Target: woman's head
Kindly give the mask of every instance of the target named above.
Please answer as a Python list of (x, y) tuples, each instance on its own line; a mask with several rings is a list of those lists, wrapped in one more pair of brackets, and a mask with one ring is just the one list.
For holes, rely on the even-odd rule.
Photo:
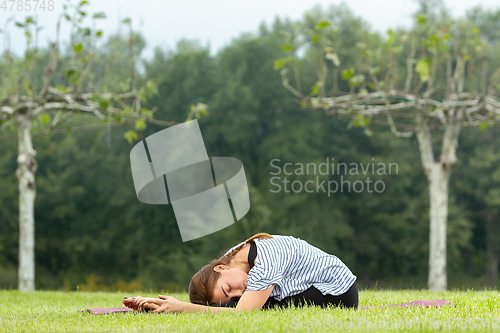
[(191, 303), (206, 305), (224, 303), (233, 301), (237, 298), (241, 297), (246, 288), (248, 273), (234, 262), (234, 260), (226, 256), (218, 260), (215, 260), (201, 269), (200, 271), (193, 276), (189, 288), (189, 295)]
[(203, 267), (200, 271), (195, 274), (191, 280), (189, 287), (189, 294), (190, 302), (196, 304), (206, 305), (213, 304), (212, 301), (214, 289), (216, 283), (220, 276), (220, 273), (214, 270), (215, 267), (219, 265), (229, 265), (230, 261), (229, 257), (225, 256), (218, 260), (214, 260), (207, 265)]
[(253, 236), (244, 243), (225, 256), (217, 260), (214, 260), (203, 268), (193, 276), (189, 286), (189, 294), (190, 302), (196, 304), (206, 305), (229, 302), (235, 298), (240, 297), (246, 288), (247, 278), (248, 274), (238, 265), (234, 262), (235, 255), (247, 244), (257, 238), (273, 238), (269, 234), (261, 233)]
[(247, 283), (248, 273), (245, 268), (241, 269), (241, 266), (237, 267), (219, 265), (214, 267), (214, 270), (219, 273), (219, 277), (216, 282), (213, 289), (212, 302), (216, 304), (221, 303), (225, 303), (239, 299), (245, 291), (247, 287)]

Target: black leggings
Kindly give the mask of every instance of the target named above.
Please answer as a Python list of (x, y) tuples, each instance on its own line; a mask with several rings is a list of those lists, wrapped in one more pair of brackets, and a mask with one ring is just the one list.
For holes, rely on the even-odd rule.
[(264, 309), (271, 308), (276, 306), (281, 307), (285, 307), (292, 304), (297, 307), (308, 305), (313, 305), (322, 307), (326, 307), (330, 305), (335, 306), (339, 306), (349, 308), (357, 308), (359, 297), (356, 282), (354, 283), (347, 292), (338, 296), (334, 296), (329, 294), (324, 295), (317, 289), (313, 286), (301, 293), (287, 297), (280, 301), (278, 301), (273, 298), (269, 298), (263, 307)]
[[(291, 296), (287, 297), (280, 301), (278, 301), (271, 296), (261, 308), (266, 309), (276, 307), (286, 307), (292, 304), (297, 307), (308, 305), (314, 305), (324, 307), (331, 305), (357, 309), (359, 297), (356, 283), (355, 281), (348, 291), (341, 295), (335, 296), (329, 294), (323, 295), (319, 290), (312, 286), (304, 292)], [(237, 305), (237, 301), (227, 303), (212, 305), (210, 306), (234, 307)]]

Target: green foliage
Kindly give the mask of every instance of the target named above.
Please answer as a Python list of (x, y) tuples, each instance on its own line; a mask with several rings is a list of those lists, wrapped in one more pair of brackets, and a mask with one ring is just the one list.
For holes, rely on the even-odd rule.
[(134, 130), (129, 130), (124, 134), (124, 138), (128, 141), (129, 144), (131, 144), (138, 139), (137, 132), (133, 131)]
[[(138, 131), (142, 131), (146, 129), (146, 127), (147, 127), (145, 122), (144, 119), (138, 119), (135, 124), (135, 129)], [(130, 143), (131, 143), (126, 134), (125, 137)], [(136, 135), (134, 139), (137, 139), (137, 137)]]
[(415, 68), (416, 72), (420, 75), (420, 80), (423, 82), (427, 82), (429, 78), (430, 72), (430, 67), (431, 59), (427, 57), (426, 58), (422, 58), (418, 60)]
[(388, 41), (389, 43), (393, 43), (395, 41), (395, 37), (396, 35), (393, 30), (389, 29), (387, 33), (388, 37)]
[(418, 23), (421, 24), (427, 24), (427, 20), (423, 14), (418, 14), (416, 17)]
[(73, 51), (76, 53), (78, 53), (82, 51), (83, 50), (83, 46), (82, 43), (80, 43), (76, 45), (73, 45)]
[(158, 84), (156, 80), (148, 80), (146, 83), (145, 92), (145, 96), (148, 98), (150, 98), (158, 93)]
[(361, 114), (357, 114), (351, 121), (348, 125), (347, 127), (348, 129), (352, 127), (362, 127), (364, 130), (364, 134), (368, 136), (373, 136), (374, 134), (373, 130), (369, 128), (370, 123), (370, 119)]
[(99, 12), (92, 15), (94, 16), (91, 16), (95, 19), (104, 19), (106, 18), (106, 14), (103, 12)]
[(51, 118), (50, 117), (47, 113), (43, 113), (45, 114), (42, 114), (42, 119), (43, 123), (47, 123), (50, 122)]
[(33, 91), (32, 91), (28, 81), (27, 80), (23, 80), (23, 88), (24, 88), (28, 95), (28, 96), (33, 97)]
[(208, 105), (201, 103), (196, 104), (198, 105), (192, 105), (190, 106), (190, 110), (191, 110), (187, 117), (186, 121), (189, 121), (193, 119), (193, 117), (197, 119), (199, 119), (203, 116), (208, 116)]
[(311, 91), (310, 96), (314, 96), (318, 95), (320, 89), (321, 83), (321, 81), (317, 81), (315, 85), (313, 86)]
[(274, 61), (274, 70), (280, 70), (285, 64), (285, 63), (284, 59), (278, 59)]
[(342, 78), (345, 80), (350, 80), (354, 74), (355, 74), (356, 70), (355, 68), (351, 68), (347, 69), (344, 69), (342, 72)]
[(71, 69), (67, 71), (66, 74), (67, 78), (70, 79), (76, 72), (76, 70), (72, 69)]
[(121, 92), (125, 92), (129, 90), (131, 82), (131, 78), (129, 76), (127, 79), (121, 82), (119, 82), (118, 87), (118, 91)]
[(293, 57), (287, 57), (285, 58), (280, 58), (275, 60), (274, 63), (274, 70), (276, 71), (282, 69), (286, 64), (294, 62), (294, 61)]
[(362, 85), (362, 84), (365, 80), (365, 76), (362, 74), (357, 74), (359, 75), (352, 76), (349, 80), (349, 86), (352, 87), (358, 87)]
[(141, 113), (141, 115), (147, 117), (147, 118), (151, 118), (153, 117), (153, 113), (149, 110), (144, 108), (142, 108)]
[(323, 21), (319, 23), (318, 23), (315, 28), (316, 30), (320, 30), (324, 28), (329, 26), (329, 27), (333, 26), (327, 21)]

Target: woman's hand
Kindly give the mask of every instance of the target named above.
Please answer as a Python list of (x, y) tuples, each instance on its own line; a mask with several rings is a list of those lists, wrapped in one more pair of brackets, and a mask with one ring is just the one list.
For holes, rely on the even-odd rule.
[(160, 299), (150, 298), (144, 298), (139, 301), (139, 305), (153, 310), (152, 312), (156, 313), (160, 313), (165, 312), (170, 313), (183, 312), (184, 310), (185, 302), (180, 301), (173, 297), (163, 295), (159, 295)]

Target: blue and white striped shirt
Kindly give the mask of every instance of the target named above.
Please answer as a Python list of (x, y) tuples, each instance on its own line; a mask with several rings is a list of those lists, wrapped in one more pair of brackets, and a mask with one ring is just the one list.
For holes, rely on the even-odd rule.
[(301, 293), (313, 286), (321, 291), (323, 295), (330, 294), (336, 296), (343, 294), (352, 286), (357, 278), (340, 259), (321, 250), (309, 244), (305, 241), (291, 236), (274, 236), (270, 239), (254, 239), (257, 249), (257, 257), (255, 265), (249, 272), (247, 280), (247, 290), (266, 290), (274, 284), (274, 288), (270, 295), (279, 301), (286, 297)]

